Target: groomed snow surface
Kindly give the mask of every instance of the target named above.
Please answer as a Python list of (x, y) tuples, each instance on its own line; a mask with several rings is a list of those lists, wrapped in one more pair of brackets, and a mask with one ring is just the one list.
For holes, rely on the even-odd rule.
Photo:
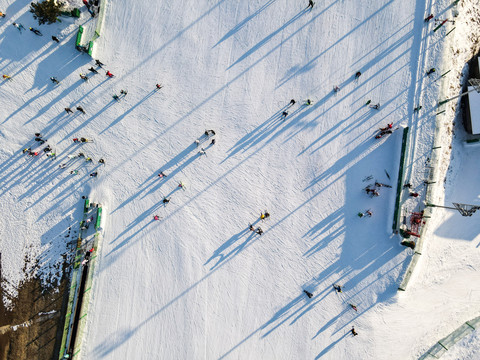
[[(407, 178), (422, 196), (424, 165), (430, 155), (439, 82), (425, 76), (426, 69), (441, 66), (444, 30), (432, 34), (433, 23), (425, 24), (423, 19), (429, 12), (450, 15), (450, 1), (390, 0), (318, 1), (312, 10), (306, 10), (307, 1), (265, 0), (165, 1), (108, 1), (103, 35), (96, 42), (95, 56), (107, 66), (85, 83), (79, 76), (95, 63), (73, 48), (78, 25), (91, 20), (86, 11), (78, 22), (66, 18), (61, 24), (39, 27), (44, 37), (12, 27), (13, 21), (38, 28), (28, 11), (29, 1), (0, 0), (0, 8), (9, 16), (0, 22), (0, 68), (13, 79), (1, 84), (0, 133), (0, 232), (3, 276), (10, 282), (6, 289), (12, 296), (21, 279), (36, 272), (33, 260), (39, 258), (45, 280), (55, 282), (60, 275), (66, 230), (81, 217), (83, 194), (106, 207), (105, 237), (99, 255), (81, 357), (94, 359), (414, 359), (462, 323), (478, 315), (480, 284), (478, 277), (479, 220), (439, 209), (423, 254), (407, 292), (398, 294), (397, 288), (412, 253), (391, 230), (402, 130), (379, 140), (373, 138), (386, 123), (410, 127), (413, 141), (408, 159)], [(478, 167), (473, 160), (459, 160), (466, 154), (478, 160), (478, 148), (457, 154), (457, 166), (450, 170), (446, 198), (478, 205)], [(34, 146), (33, 134), (40, 131), (57, 152), (57, 160), (23, 155), (22, 149)], [(362, 190), (376, 180), (394, 187), (380, 189), (380, 197), (371, 198)], [(95, 159), (92, 164), (66, 158), (80, 151)], [(65, 114), (64, 107), (83, 106), (87, 114)], [(214, 146), (203, 134), (207, 128), (216, 131)], [(261, 237), (248, 230), (249, 222), (264, 229)], [(95, 142), (76, 146), (73, 137), (91, 138)], [(111, 97), (126, 88), (129, 94), (117, 103)], [(478, 349), (478, 334), (464, 341)], [(364, 105), (369, 100), (381, 104), (379, 111)], [(345, 292), (337, 294), (331, 284), (342, 283)], [(258, 220), (264, 209), (272, 215), (266, 221)], [(356, 215), (369, 209), (374, 213), (371, 218)], [(55, 76), (62, 82), (53, 86), (48, 77)], [(409, 199), (409, 211), (421, 206)], [(52, 43), (50, 35), (58, 35), (61, 44)], [(310, 300), (303, 292), (303, 288), (315, 294)], [(109, 69), (116, 77), (106, 78), (104, 71)], [(412, 111), (420, 103), (424, 108), (417, 114)], [(465, 360), (476, 353), (465, 349)], [(88, 176), (95, 169), (100, 175), (95, 179)], [(157, 175), (161, 170), (169, 176), (161, 180)], [(359, 335), (354, 338), (349, 331), (354, 326)], [(101, 157), (107, 161), (104, 167), (96, 163)], [(354, 79), (356, 71), (363, 72), (357, 83)], [(293, 97), (298, 103), (286, 107)], [(154, 92), (156, 82), (164, 87)], [(30, 259), (24, 273), (24, 258)], [(314, 105), (303, 105), (308, 97)], [(172, 198), (165, 207), (163, 197)], [(348, 304), (357, 305), (357, 313)]]

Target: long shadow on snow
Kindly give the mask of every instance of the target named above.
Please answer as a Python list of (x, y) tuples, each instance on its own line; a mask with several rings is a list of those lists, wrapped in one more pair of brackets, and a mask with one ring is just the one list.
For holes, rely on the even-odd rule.
[(247, 23), (258, 15), (276, 1), (277, 0), (269, 0), (252, 14), (246, 17), (245, 19), (240, 22), (235, 26), (220, 39), (212, 48), (212, 49), (223, 42), (243, 28)]

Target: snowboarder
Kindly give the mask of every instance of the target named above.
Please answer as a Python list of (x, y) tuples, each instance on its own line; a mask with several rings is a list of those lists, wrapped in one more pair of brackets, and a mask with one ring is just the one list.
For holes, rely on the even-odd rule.
[(98, 173), (96, 172), (92, 172), (90, 175), (90, 177), (97, 177)]
[(308, 3), (307, 9), (310, 7), (312, 10), (313, 8), (315, 4), (316, 3), (312, 0), (309, 0), (309, 5)]
[(110, 78), (114, 76), (110, 71), (107, 71), (106, 74), (106, 76), (110, 77)]
[(288, 112), (287, 111), (283, 111), (282, 116), (284, 119), (288, 116)]
[(85, 113), (84, 109), (80, 106), (78, 106), (77, 105), (76, 110), (81, 112), (81, 113), (85, 114)]
[(101, 160), (100, 158), (98, 162), (102, 164), (105, 164), (105, 161), (102, 157)]
[(79, 74), (80, 78), (84, 80), (84, 81), (88, 81), (88, 76), (87, 76), (84, 74)]
[(378, 104), (372, 105), (369, 107), (377, 110), (380, 108), (380, 103), (376, 103)]
[(157, 215), (155, 215), (154, 218), (154, 220), (160, 220), (159, 216)]
[(43, 34), (38, 30), (31, 27), (29, 27), (29, 30), (33, 32), (35, 34), (39, 36), (43, 36)]
[(436, 69), (434, 68), (430, 68), (432, 69), (429, 69), (426, 73), (427, 76), (431, 75), (432, 73), (436, 72)]
[(104, 64), (97, 59), (98, 60), (95, 60), (96, 65), (100, 67), (102, 67)]
[(314, 295), (310, 292), (306, 290), (303, 290), (303, 292), (309, 297), (307, 298), (312, 298), (313, 296)]
[(338, 292), (341, 293), (342, 293), (342, 290), (341, 285), (335, 284), (333, 284), (334, 289)]
[(434, 16), (433, 14), (429, 14), (429, 16), (424, 19), (425, 22), (429, 22)]
[(52, 36), (52, 40), (57, 43), (61, 42), (60, 41), (56, 36)]
[(358, 334), (355, 330), (353, 326), (352, 325), (351, 334), (352, 332), (353, 336), (357, 336)]
[(292, 98), (289, 105), (292, 106), (297, 102), (293, 99)]
[(414, 112), (418, 112), (422, 107), (423, 106), (419, 105), (418, 106), (414, 108)]
[(70, 107), (67, 107), (63, 109), (65, 110), (67, 114), (69, 113), (73, 113), (73, 112)]
[(59, 81), (55, 78), (57, 77), (50, 77), (50, 79), (53, 83), (58, 84), (59, 84)]
[(377, 135), (374, 137), (377, 139), (379, 139), (383, 137), (385, 135), (394, 133), (393, 132), (393, 130), (389, 129), (387, 130), (382, 131)]
[(96, 74), (99, 72), (97, 70), (93, 68), (93, 66), (88, 69), (88, 70)]
[(256, 229), (256, 233), (260, 235), (264, 234), (263, 233), (263, 229), (262, 231), (261, 227), (259, 227)]
[(162, 88), (163, 86), (160, 84), (156, 84), (156, 89), (158, 90)]
[(358, 80), (359, 78), (362, 74), (359, 70), (358, 72), (356, 72), (355, 76), (355, 80)]
[(22, 24), (13, 22), (12, 25), (15, 26), (22, 34), (22, 30), (25, 30), (25, 28)]
[(307, 98), (306, 103), (307, 106), (312, 105), (312, 102), (309, 98), (308, 100)]
[(415, 192), (411, 192), (410, 191), (409, 196), (414, 197), (415, 197), (415, 198), (419, 196), (419, 193)]
[(170, 199), (166, 198), (165, 196), (162, 201), (164, 205), (165, 204), (168, 204), (170, 201)]

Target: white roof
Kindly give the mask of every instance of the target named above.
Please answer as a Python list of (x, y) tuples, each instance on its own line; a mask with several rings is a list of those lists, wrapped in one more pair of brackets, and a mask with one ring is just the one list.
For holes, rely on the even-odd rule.
[(468, 91), (473, 91), (468, 94), (469, 98), (469, 107), (470, 111), (471, 119), (472, 134), (480, 134), (480, 94), (476, 92), (472, 86), (468, 86)]

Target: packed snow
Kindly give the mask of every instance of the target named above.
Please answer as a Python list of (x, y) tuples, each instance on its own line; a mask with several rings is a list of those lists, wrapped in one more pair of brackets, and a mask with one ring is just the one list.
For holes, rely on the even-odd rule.
[[(396, 291), (412, 254), (391, 231), (403, 127), (411, 128), (405, 178), (421, 196), (414, 198), (404, 191), (404, 209), (415, 212), (423, 208), (425, 167), (432, 151), (438, 97), (458, 93), (460, 85), (454, 76), (448, 92), (441, 88), (440, 76), (453, 62), (444, 53), (451, 46), (469, 48), (468, 40), (444, 36), (454, 25), (450, 22), (433, 34), (434, 22), (423, 21), (428, 14), (451, 19), (458, 10), (457, 24), (470, 16), (476, 1), (463, 1), (455, 8), (448, 0), (319, 1), (309, 10), (307, 1), (268, 0), (234, 1), (108, 1), (103, 33), (96, 41), (94, 57), (106, 65), (96, 75), (87, 70), (95, 61), (74, 48), (77, 26), (94, 21), (83, 6), (81, 19), (62, 18), (62, 23), (39, 27), (28, 11), (29, 1), (0, 0), (0, 9), (8, 15), (0, 21), (0, 69), (13, 78), (1, 84), (0, 135), (0, 247), (4, 288), (11, 297), (25, 276), (41, 275), (46, 283), (56, 284), (61, 276), (64, 257), (82, 214), (82, 195), (103, 204), (106, 218), (81, 355), (82, 359), (416, 359), (466, 320), (479, 315), (480, 285), (477, 272), (479, 237), (478, 213), (466, 219), (447, 209), (436, 209), (428, 231), (423, 253), (406, 293)], [(456, 137), (444, 194), (447, 207), (451, 201), (479, 204), (478, 147), (466, 147)], [(478, 333), (458, 345), (458, 358), (467, 359), (478, 352)], [(376, 182), (393, 186), (377, 188), (381, 196), (371, 198), (363, 189)], [(393, 121), (393, 132), (375, 140), (380, 128)], [(41, 150), (50, 143), (58, 157), (49, 159)], [(67, 157), (81, 152), (93, 158), (93, 163)], [(40, 131), (48, 143), (41, 146), (33, 138)], [(71, 141), (78, 136), (95, 141), (81, 145)], [(22, 152), (27, 147), (42, 154), (34, 157)], [(30, 26), (40, 29), (43, 37), (27, 31)], [(21, 33), (11, 22), (21, 23), (27, 28)], [(343, 286), (341, 294), (332, 289), (334, 282)], [(249, 230), (249, 224), (264, 231), (262, 235)], [(270, 216), (262, 221), (259, 215), (267, 209)], [(438, 70), (433, 76), (425, 74), (432, 66)], [(49, 80), (53, 75), (61, 82), (57, 86)], [(78, 74), (88, 73), (89, 81), (82, 80)], [(52, 34), (60, 38), (60, 44), (51, 41)], [(86, 115), (74, 110), (78, 106), (84, 107)], [(122, 89), (129, 92), (115, 101)], [(370, 210), (373, 216), (357, 216)], [(359, 336), (351, 335), (353, 325)]]

